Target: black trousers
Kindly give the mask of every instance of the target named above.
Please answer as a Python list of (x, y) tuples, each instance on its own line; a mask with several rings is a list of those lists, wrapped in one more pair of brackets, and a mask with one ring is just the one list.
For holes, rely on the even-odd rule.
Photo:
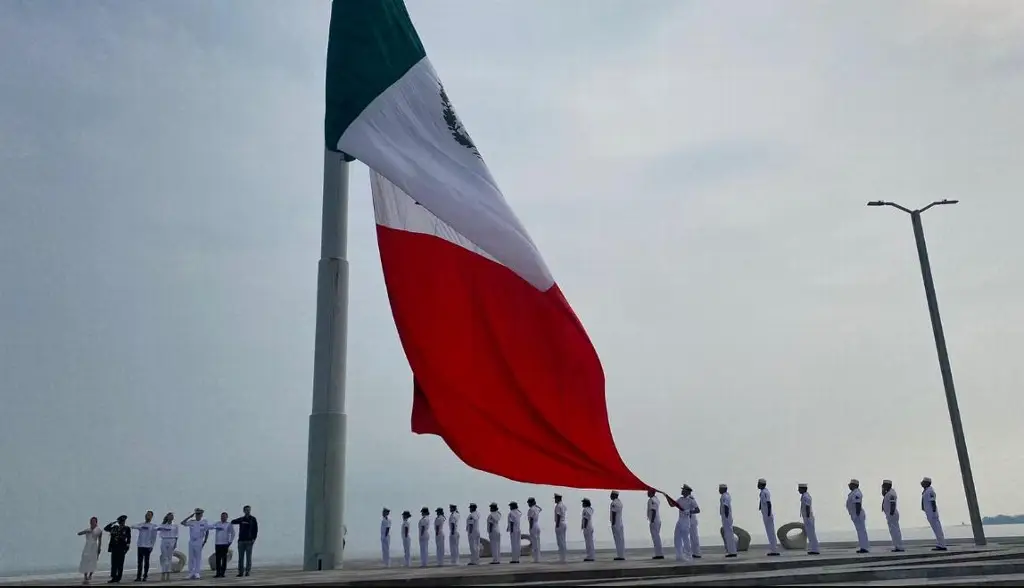
[(115, 582), (120, 582), (123, 573), (126, 551), (121, 550), (110, 551), (111, 563), (111, 579)]
[(136, 580), (148, 578), (148, 573), (150, 565), (150, 556), (153, 549), (152, 547), (137, 547), (137, 573)]
[(231, 545), (227, 544), (225, 545), (215, 545), (215, 562), (216, 576), (224, 577), (226, 571), (228, 550)]

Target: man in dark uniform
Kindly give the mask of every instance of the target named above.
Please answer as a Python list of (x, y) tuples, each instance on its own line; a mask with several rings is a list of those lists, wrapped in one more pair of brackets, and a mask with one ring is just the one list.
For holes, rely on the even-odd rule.
[(111, 560), (111, 576), (108, 583), (119, 583), (122, 577), (125, 557), (130, 548), (131, 538), (131, 528), (126, 525), (127, 515), (122, 515), (117, 518), (116, 522), (112, 522), (104, 527), (104, 531), (108, 532), (110, 536), (108, 543), (108, 550)]

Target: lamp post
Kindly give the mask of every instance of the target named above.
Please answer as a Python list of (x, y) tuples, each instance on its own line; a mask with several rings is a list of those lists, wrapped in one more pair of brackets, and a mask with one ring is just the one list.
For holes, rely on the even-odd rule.
[(867, 206), (891, 206), (910, 215), (919, 258), (924, 286), (949, 413), (975, 542), (978, 547), (987, 544), (983, 528), (976, 490), (971, 468), (946, 345), (921, 219), (921, 214), (934, 206), (956, 204), (957, 200), (945, 200), (935, 201), (920, 209), (911, 210), (893, 202), (883, 201), (870, 201)]

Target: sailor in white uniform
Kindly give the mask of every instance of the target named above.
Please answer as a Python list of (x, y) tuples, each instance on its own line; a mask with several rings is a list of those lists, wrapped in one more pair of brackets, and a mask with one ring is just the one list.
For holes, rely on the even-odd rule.
[(658, 560), (664, 559), (662, 543), (660, 534), (661, 528), (660, 503), (655, 490), (649, 489), (647, 493), (648, 499), (646, 511), (654, 552), (652, 559)]
[(192, 514), (181, 522), (181, 525), (188, 527), (189, 531), (188, 578), (197, 580), (201, 578), (202, 560), (202, 552), (208, 538), (208, 533), (213, 527), (208, 521), (203, 518), (204, 511), (197, 507)]
[(410, 511), (406, 510), (402, 514), (401, 536), (403, 549), (404, 565), (406, 567), (411, 567), (411, 542), (410, 523), (411, 515)]
[(157, 527), (160, 543), (160, 555), (161, 581), (169, 581), (170, 579), (174, 550), (176, 550), (179, 527), (173, 523), (174, 517), (173, 513), (169, 512), (165, 516), (161, 525)]
[(725, 557), (729, 558), (733, 558), (737, 557), (737, 539), (733, 530), (733, 512), (731, 506), (731, 496), (729, 495), (727, 484), (719, 484), (720, 502), (720, 513), (723, 537), (726, 553)]
[(689, 537), (690, 539), (690, 554), (693, 559), (701, 559), (700, 542), (699, 538), (698, 519), (697, 515), (701, 512), (698, 504), (692, 493), (692, 488), (685, 484), (682, 487), (682, 494), (687, 500), (687, 509), (689, 513), (690, 525)]
[(490, 503), (490, 512), (487, 518), (487, 529), (492, 557), (491, 564), (500, 564), (501, 528), (501, 520), (502, 516), (496, 503)]
[(800, 514), (804, 527), (805, 536), (807, 537), (807, 551), (808, 555), (820, 555), (820, 546), (816, 535), (815, 518), (812, 506), (812, 498), (808, 491), (808, 486), (805, 482), (798, 484), (798, 492), (800, 496)]
[(926, 518), (936, 537), (936, 545), (932, 551), (946, 551), (947, 549), (943, 531), (939, 517), (937, 506), (936, 493), (932, 485), (932, 481), (930, 477), (924, 477), (920, 483), (923, 489), (922, 494), (921, 507), (925, 514)]
[(610, 494), (610, 522), (616, 553), (615, 560), (620, 561), (625, 560), (625, 548), (623, 514), (623, 506), (620, 500), (618, 491), (612, 491)]
[(859, 487), (859, 481), (856, 479), (851, 479), (848, 485), (850, 490), (846, 502), (846, 507), (853, 523), (855, 527), (858, 540), (858, 548), (857, 553), (868, 553), (870, 545), (866, 528), (866, 514), (863, 507), (863, 495)]
[(450, 563), (453, 565), (458, 565), (460, 556), (460, 532), (459, 528), (460, 516), (456, 505), (450, 503), (449, 508), (448, 524), (449, 530), (449, 551)]
[(883, 480), (881, 489), (883, 498), (882, 503), (882, 507), (893, 544), (892, 552), (901, 552), (905, 551), (899, 522), (899, 513), (897, 503), (898, 498), (895, 490), (893, 489), (891, 480)]
[(555, 504), (554, 511), (554, 521), (555, 531), (560, 563), (567, 563), (567, 545), (566, 541), (567, 521), (567, 509), (560, 494), (554, 494), (554, 500)]
[(436, 554), (437, 566), (445, 566), (445, 525), (446, 519), (443, 508), (439, 507), (436, 510), (436, 516), (433, 522), (434, 526)]
[(507, 517), (507, 531), (510, 537), (510, 550), (511, 554), (510, 563), (516, 564), (520, 563), (521, 549), (521, 518), (522, 514), (516, 501), (513, 501), (508, 504), (510, 510)]
[(480, 517), (475, 503), (469, 503), (469, 513), (466, 520), (466, 528), (470, 554), (470, 558), (469, 565), (476, 565), (479, 563), (480, 547)]
[(767, 555), (772, 556), (780, 556), (777, 546), (777, 539), (774, 516), (772, 505), (770, 491), (766, 488), (767, 484), (765, 478), (760, 478), (757, 483), (759, 490), (759, 510), (761, 514), (769, 545), (770, 550)]
[(380, 529), (380, 533), (382, 560), (384, 567), (390, 567), (390, 546), (391, 536), (390, 534), (391, 522), (389, 518), (390, 510), (387, 508), (383, 508), (382, 513), (382, 517)]
[(585, 545), (585, 555), (584, 562), (595, 562), (594, 528), (594, 523), (593, 519), (594, 513), (591, 502), (587, 497), (581, 500), (582, 507), (581, 512), (581, 527)]
[(678, 517), (674, 532), (674, 537), (675, 557), (676, 561), (681, 561), (690, 560), (692, 556), (690, 541), (690, 513), (687, 507), (688, 505), (687, 497), (681, 493), (675, 505), (678, 512)]
[(429, 510), (426, 506), (421, 509), (421, 518), (418, 523), (418, 533), (420, 557), (420, 567), (427, 567), (429, 558), (429, 543), (431, 522), (430, 521)]
[(532, 560), (535, 564), (540, 562), (541, 548), (541, 533), (540, 514), (543, 510), (539, 506), (534, 498), (530, 497), (527, 501), (529, 507), (527, 515), (528, 519), (528, 529), (530, 538)]

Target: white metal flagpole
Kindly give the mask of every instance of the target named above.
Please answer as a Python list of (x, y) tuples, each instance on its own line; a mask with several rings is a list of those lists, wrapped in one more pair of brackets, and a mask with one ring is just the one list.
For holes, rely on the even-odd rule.
[(318, 266), (317, 304), (312, 407), (309, 424), (304, 555), (304, 570), (327, 570), (343, 567), (343, 548), (346, 430), (345, 397), (348, 293), (347, 230), (348, 200), (348, 164), (341, 153), (325, 149), (324, 166), (321, 256)]

